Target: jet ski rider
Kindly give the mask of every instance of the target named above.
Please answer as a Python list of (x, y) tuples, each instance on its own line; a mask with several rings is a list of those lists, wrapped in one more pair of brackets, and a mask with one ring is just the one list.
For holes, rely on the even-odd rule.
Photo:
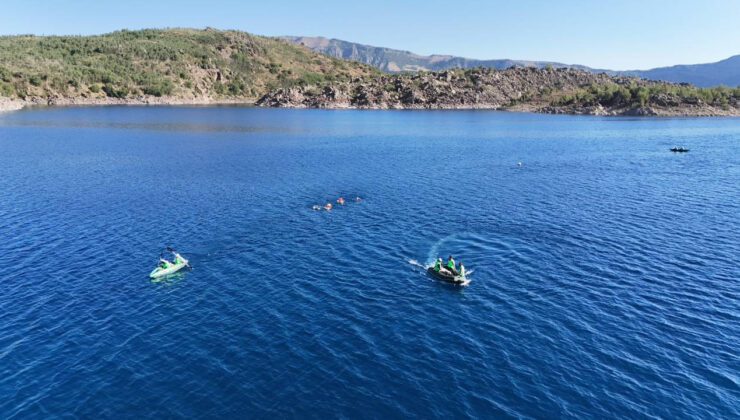
[(446, 268), (451, 271), (454, 275), (458, 275), (458, 273), (455, 267), (455, 262), (452, 256), (450, 255), (448, 258), (447, 265), (446, 263)]

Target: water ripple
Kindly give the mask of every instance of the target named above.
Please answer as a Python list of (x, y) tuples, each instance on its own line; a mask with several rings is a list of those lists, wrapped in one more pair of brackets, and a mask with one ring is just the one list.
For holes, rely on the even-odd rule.
[[(740, 131), (737, 119), (619, 119), (478, 112), (366, 112), (213, 108), (125, 107), (34, 110), (0, 115), (0, 274), (0, 418), (90, 417), (331, 418), (526, 418), (563, 417), (740, 418), (740, 382), (737, 349), (740, 344), (740, 223), (740, 160), (735, 143)], [(436, 257), (450, 254), (467, 265), (472, 282), (465, 288), (430, 280), (422, 268)], [(161, 248), (175, 245), (196, 268), (154, 283), (147, 278)], [(341, 195), (348, 202), (329, 211), (312, 211), (312, 205), (333, 202)], [(673, 143), (686, 144), (693, 152), (680, 156), (666, 151)]]

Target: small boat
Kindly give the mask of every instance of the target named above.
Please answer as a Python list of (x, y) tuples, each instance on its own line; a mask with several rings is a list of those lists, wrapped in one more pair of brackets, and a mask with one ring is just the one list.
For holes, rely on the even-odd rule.
[(670, 149), (668, 149), (672, 152), (678, 152), (680, 153), (687, 152), (690, 150), (683, 147), (673, 147)]
[(443, 281), (449, 283), (461, 285), (465, 285), (469, 283), (469, 279), (464, 276), (456, 276), (452, 274), (452, 273), (445, 269), (440, 270), (439, 272), (435, 271), (433, 267), (428, 267), (427, 272), (433, 277), (438, 280)]
[(175, 254), (176, 257), (178, 257), (180, 262), (177, 264), (171, 264), (166, 268), (162, 268), (161, 266), (157, 266), (150, 274), (150, 278), (154, 279), (169, 275), (174, 273), (182, 269), (188, 265), (188, 260), (182, 258), (179, 254)]

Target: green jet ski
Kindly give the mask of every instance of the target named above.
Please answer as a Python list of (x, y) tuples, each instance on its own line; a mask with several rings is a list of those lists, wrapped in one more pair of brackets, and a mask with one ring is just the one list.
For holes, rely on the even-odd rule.
[(183, 258), (181, 255), (173, 251), (171, 251), (175, 257), (173, 261), (170, 262), (160, 257), (160, 263), (150, 274), (150, 278), (154, 279), (166, 276), (175, 273), (180, 270), (188, 266), (188, 260)]
[(427, 268), (427, 272), (433, 277), (438, 280), (453, 284), (462, 285), (466, 285), (471, 281), (464, 276), (455, 275), (446, 268), (442, 268), (438, 271), (435, 271), (433, 266)]

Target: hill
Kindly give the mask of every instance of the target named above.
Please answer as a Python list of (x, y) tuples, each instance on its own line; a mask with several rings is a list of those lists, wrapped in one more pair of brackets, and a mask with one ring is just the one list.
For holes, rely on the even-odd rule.
[(615, 75), (630, 75), (655, 80), (690, 83), (700, 87), (708, 87), (720, 85), (733, 86), (740, 86), (740, 54), (715, 63), (687, 65), (681, 65), (644, 70), (619, 71), (596, 69), (581, 65), (552, 62), (502, 59), (484, 60), (445, 55), (437, 55), (423, 56), (407, 51), (372, 46), (340, 40), (317, 37), (284, 36), (279, 38), (297, 44), (302, 44), (315, 51), (341, 58), (359, 61), (376, 67), (387, 72), (401, 72), (450, 69), (451, 68), (471, 68), (481, 66), (497, 69), (503, 69), (516, 66), (542, 68), (546, 66), (575, 68), (595, 72), (604, 72)]
[(92, 102), (110, 99), (145, 100), (149, 98), (165, 98), (169, 101), (252, 101), (272, 89), (334, 81), (348, 80), (354, 77), (371, 75), (379, 70), (360, 63), (334, 58), (276, 39), (235, 31), (183, 29), (125, 30), (97, 36), (0, 36), (0, 96), (42, 103)]

